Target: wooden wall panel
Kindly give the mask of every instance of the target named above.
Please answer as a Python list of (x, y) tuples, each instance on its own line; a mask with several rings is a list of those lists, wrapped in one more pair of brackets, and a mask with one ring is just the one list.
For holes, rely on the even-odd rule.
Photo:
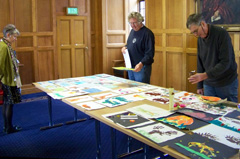
[(186, 39), (186, 47), (189, 48), (197, 48), (197, 39), (194, 35), (190, 34), (187, 34)]
[(7, 0), (0, 0), (0, 5), (1, 3), (0, 8), (0, 20), (1, 18), (0, 23), (0, 30), (2, 34), (2, 31), (5, 25), (10, 23), (10, 11), (9, 13), (10, 7), (10, 2)]
[(163, 28), (163, 20), (160, 18), (163, 17), (163, 12), (162, 1), (156, 0), (152, 0), (150, 4), (149, 9), (150, 7), (152, 11), (147, 13), (149, 14), (146, 17), (147, 21), (146, 19), (147, 25), (151, 27), (152, 31), (156, 30), (158, 31)]
[(181, 28), (182, 28), (184, 22), (183, 21), (183, 0), (167, 0), (166, 3), (166, 28), (170, 29)]
[(18, 51), (17, 53), (17, 57), (20, 62), (21, 63), (25, 65), (21, 66), (19, 70), (20, 70), (20, 74), (21, 80), (23, 85), (28, 84), (33, 82), (31, 81), (35, 81), (34, 68), (34, 56), (33, 51), (24, 51), (22, 52)]
[(85, 68), (84, 70), (85, 66), (85, 62), (87, 61), (83, 61), (83, 62), (78, 59), (85, 59), (85, 51), (82, 49), (75, 49), (75, 58), (76, 70), (75, 68), (76, 72), (76, 77), (80, 77), (85, 75)]
[(82, 14), (87, 14), (88, 12), (88, 5), (87, 7), (88, 3), (88, 0), (74, 0), (73, 6), (78, 6), (79, 12), (82, 16)]
[(74, 39), (75, 45), (82, 45), (87, 43), (84, 38), (85, 37), (84, 34), (86, 31), (85, 29), (84, 31), (84, 22), (79, 20), (75, 20), (74, 23), (74, 33), (79, 36), (75, 36), (73, 37)]
[(182, 49), (183, 45), (183, 41), (182, 34), (167, 34), (166, 46), (169, 47), (181, 47)]
[(71, 57), (71, 50), (69, 49), (62, 49), (61, 52), (61, 59), (62, 69), (62, 73), (61, 71), (62, 78), (67, 78), (72, 77), (72, 72), (70, 64), (72, 60)]
[(91, 16), (91, 31), (90, 29), (91, 35), (91, 40), (92, 58), (92, 73), (95, 74), (102, 73), (103, 71), (103, 48), (102, 50), (103, 46), (102, 40), (103, 42), (102, 31), (102, 2), (100, 1), (93, 0), (89, 1), (91, 2)]
[(49, 31), (53, 31), (52, 21), (53, 17), (52, 10), (51, 1), (47, 0), (37, 0), (36, 9), (37, 7), (37, 20), (38, 18), (37, 25), (37, 31), (40, 32)]
[(66, 7), (69, 6), (69, 1), (67, 0), (57, 0), (57, 1), (56, 5), (57, 3), (56, 8), (56, 14), (59, 15), (65, 15), (66, 11)]
[(155, 54), (154, 58), (154, 62), (152, 66), (152, 72), (151, 77), (155, 77), (153, 78), (151, 78), (151, 83), (155, 85), (162, 86), (163, 86), (164, 81), (163, 78), (165, 76), (164, 73), (164, 68), (163, 53), (161, 52), (156, 51)]
[(70, 29), (71, 25), (70, 24), (70, 20), (64, 20), (66, 21), (61, 21), (61, 26), (62, 26), (64, 27), (60, 28), (60, 36), (63, 37), (58, 39), (61, 39), (60, 44), (63, 45), (67, 45), (71, 44), (71, 40), (70, 42), (71, 37), (68, 36), (72, 34), (70, 34)]
[[(186, 78), (190, 77), (189, 76), (189, 72), (194, 71), (194, 70), (197, 71), (197, 57), (196, 53), (190, 53), (186, 55), (187, 60), (186, 61), (187, 65), (186, 70), (187, 68)], [(186, 87), (187, 85), (186, 90), (188, 90), (190, 92), (196, 93), (197, 88), (197, 84), (192, 84), (187, 81)]]
[[(107, 0), (106, 11), (107, 17), (106, 15), (107, 23), (107, 29), (108, 31), (115, 30), (124, 30), (125, 28), (125, 23), (123, 22), (127, 21), (125, 19), (125, 15), (122, 13), (125, 13), (124, 6), (125, 8), (124, 1), (122, 0)], [(117, 20), (118, 19), (120, 20)]]
[(33, 47), (33, 37), (31, 36), (21, 36), (19, 37), (18, 38), (16, 43), (16, 47)]
[(173, 88), (178, 90), (182, 90), (182, 83), (183, 71), (181, 66), (183, 65), (182, 57), (182, 53), (168, 52), (167, 53), (167, 67), (166, 65), (167, 73), (167, 88), (173, 87)]
[(45, 50), (41, 51), (38, 51), (37, 55), (38, 63), (38, 68), (39, 68), (38, 72), (39, 76), (39, 80), (42, 81), (53, 80), (54, 78), (54, 67), (53, 62), (54, 64), (54, 58), (53, 51), (51, 50)]
[(40, 46), (44, 46), (42, 47), (47, 46), (53, 46), (53, 42), (54, 42), (53, 36), (38, 36), (37, 39), (37, 45)]
[(16, 27), (21, 31), (19, 32), (31, 32), (33, 31), (32, 24), (32, 6), (32, 0), (24, 0), (24, 4), (22, 0), (14, 0), (14, 7), (15, 19), (15, 23)]

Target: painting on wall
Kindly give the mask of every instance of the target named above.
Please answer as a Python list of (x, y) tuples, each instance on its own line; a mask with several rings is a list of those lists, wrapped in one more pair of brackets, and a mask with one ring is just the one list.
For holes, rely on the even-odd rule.
[(206, 22), (210, 24), (220, 25), (220, 26), (225, 28), (229, 31), (240, 31), (240, 12), (239, 8), (240, 4), (240, 0), (196, 0), (196, 8), (197, 12), (202, 14)]

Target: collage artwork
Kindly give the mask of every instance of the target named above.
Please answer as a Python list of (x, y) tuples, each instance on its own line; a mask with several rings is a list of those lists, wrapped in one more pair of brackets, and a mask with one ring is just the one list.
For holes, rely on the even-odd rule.
[[(221, 101), (212, 103), (195, 94), (184, 91), (178, 91), (174, 90), (173, 97), (174, 105), (171, 105), (171, 100), (169, 93), (169, 89), (157, 86), (135, 82), (130, 80), (106, 74), (96, 74), (96, 75), (47, 81), (40, 82), (36, 83), (49, 94), (48, 95), (54, 99), (58, 99), (71, 105), (75, 105), (85, 111), (90, 111), (108, 108), (120, 107), (127, 104), (137, 102), (142, 103), (135, 106), (129, 107), (125, 110), (102, 115), (103, 118), (110, 122), (116, 123), (119, 126), (133, 131), (161, 146), (167, 145), (186, 156), (197, 159), (201, 158), (206, 159), (214, 158), (219, 159), (224, 158), (228, 158), (239, 155), (240, 147), (240, 110), (234, 107), (226, 107)], [(173, 112), (159, 107), (163, 105), (175, 107)]]

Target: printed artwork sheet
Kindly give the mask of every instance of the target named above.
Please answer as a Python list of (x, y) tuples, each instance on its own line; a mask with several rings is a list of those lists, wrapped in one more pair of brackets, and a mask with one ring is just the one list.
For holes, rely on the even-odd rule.
[(223, 127), (227, 129), (229, 129), (236, 132), (240, 133), (240, 124), (239, 120), (234, 119), (230, 118), (223, 117), (219, 117), (214, 120), (210, 121), (210, 123), (217, 125), (221, 127)]
[(97, 103), (95, 102), (85, 102), (81, 103), (77, 104), (77, 105), (82, 107), (83, 108), (87, 110), (92, 110), (104, 108), (106, 106)]
[(184, 115), (177, 113), (174, 114), (164, 118), (157, 118), (157, 120), (174, 126), (180, 129), (188, 129), (192, 130), (198, 128), (199, 128), (208, 124), (208, 123), (197, 119), (189, 116)]
[(93, 97), (97, 99), (104, 99), (109, 98), (115, 96), (119, 95), (118, 94), (110, 92), (108, 93), (103, 93), (94, 95), (90, 95)]
[(123, 55), (125, 63), (125, 67), (128, 68), (132, 68), (130, 57), (128, 50), (126, 49), (124, 54), (123, 52)]
[(88, 101), (93, 100), (95, 99), (90, 96), (86, 95), (85, 96), (81, 96), (69, 98), (66, 98), (65, 100), (71, 103), (78, 103)]
[(122, 97), (111, 97), (109, 98), (96, 101), (97, 103), (102, 104), (108, 107), (114, 107), (126, 104), (129, 102), (132, 102), (130, 101), (129, 101), (126, 99)]
[(209, 105), (205, 103), (199, 102), (200, 103), (195, 103), (186, 105), (186, 108), (189, 108), (202, 111), (212, 114), (221, 115), (227, 114), (225, 113), (235, 110), (234, 108), (230, 107), (217, 107), (209, 106)]
[(178, 137), (180, 137), (186, 134), (178, 130), (172, 128), (161, 123), (155, 123), (153, 124), (144, 126), (136, 128), (133, 128), (133, 130), (145, 137), (162, 146), (163, 146), (167, 144), (166, 141), (174, 139)]
[(206, 121), (206, 122), (211, 121), (217, 118), (218, 117), (220, 117), (220, 115), (215, 115), (201, 111), (196, 110), (187, 108), (181, 108), (183, 109), (178, 109), (176, 112), (185, 114), (189, 116), (194, 117), (198, 119)]
[(167, 116), (171, 114), (173, 114), (173, 112), (168, 111), (164, 109), (154, 106), (146, 104), (143, 104), (135, 107), (129, 108), (127, 110), (141, 116), (145, 118), (157, 118)]
[(195, 130), (193, 132), (198, 134), (204, 137), (206, 137), (215, 141), (219, 142), (228, 146), (236, 149), (240, 149), (240, 134), (236, 132), (220, 127), (212, 124), (210, 124), (208, 125), (203, 127)]
[(125, 128), (131, 128), (144, 125), (149, 124), (154, 122), (154, 121), (147, 119), (130, 112), (126, 111), (121, 111), (123, 112), (120, 112), (108, 114), (103, 115), (103, 117), (104, 117), (121, 126)]
[(173, 148), (185, 155), (191, 157), (189, 158), (198, 159), (224, 159), (229, 158), (237, 154), (239, 150), (238, 149), (234, 149), (230, 147), (215, 141), (194, 133), (195, 134), (191, 135), (185, 134), (185, 135), (172, 140), (168, 142), (168, 145)]

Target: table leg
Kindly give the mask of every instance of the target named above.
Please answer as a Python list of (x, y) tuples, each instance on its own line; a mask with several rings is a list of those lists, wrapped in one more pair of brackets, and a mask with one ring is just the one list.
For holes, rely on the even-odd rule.
[(49, 120), (49, 126), (41, 127), (40, 130), (44, 130), (56, 127), (62, 126), (63, 124), (62, 123), (54, 125), (53, 123), (52, 116), (52, 99), (48, 94), (47, 98), (48, 96), (48, 106)]
[(149, 154), (148, 156), (149, 150), (149, 146), (145, 144), (144, 147), (144, 159), (148, 159), (148, 158)]
[(97, 150), (97, 154), (96, 159), (101, 159), (101, 142), (100, 127), (100, 122), (97, 120), (95, 120), (95, 126), (96, 138)]
[(111, 135), (112, 149), (112, 159), (117, 159), (118, 158), (117, 154), (116, 145), (116, 129), (115, 129), (111, 127), (110, 130), (111, 128)]
[(85, 121), (88, 119), (86, 118), (80, 119), (76, 119), (78, 118), (77, 115), (77, 110), (78, 109), (74, 108), (74, 117), (73, 121), (67, 121), (66, 124), (72, 124), (78, 122)]

